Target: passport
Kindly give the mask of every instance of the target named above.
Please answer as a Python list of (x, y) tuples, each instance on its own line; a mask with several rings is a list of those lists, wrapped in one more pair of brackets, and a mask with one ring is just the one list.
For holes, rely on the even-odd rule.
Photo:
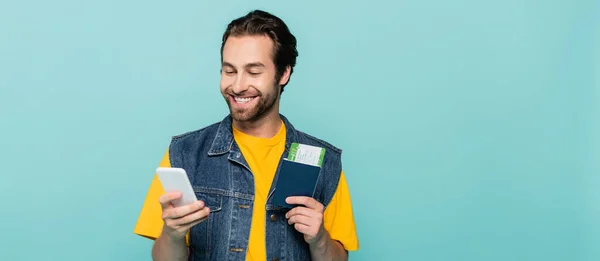
[(320, 172), (321, 167), (320, 166), (305, 164), (306, 163), (297, 162), (284, 158), (281, 165), (279, 175), (275, 186), (272, 203), (275, 206), (281, 208), (293, 208), (297, 206), (285, 203), (286, 198), (292, 196), (302, 196), (313, 197)]

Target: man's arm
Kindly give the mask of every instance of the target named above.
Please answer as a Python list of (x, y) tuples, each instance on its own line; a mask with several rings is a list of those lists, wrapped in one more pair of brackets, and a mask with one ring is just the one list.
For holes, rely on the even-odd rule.
[(190, 253), (186, 243), (186, 236), (190, 228), (199, 223), (207, 219), (210, 212), (209, 208), (204, 206), (204, 202), (200, 201), (187, 205), (179, 207), (174, 207), (170, 202), (181, 197), (181, 192), (165, 193), (159, 199), (162, 209), (162, 218), (164, 222), (164, 226), (160, 236), (156, 240), (152, 249), (152, 257), (154, 261), (183, 261), (188, 259)]
[(186, 244), (185, 237), (182, 239), (175, 239), (170, 237), (163, 232), (155, 241), (152, 250), (152, 259), (155, 261), (171, 260), (174, 261), (184, 261), (188, 260), (189, 253), (189, 249)]
[(338, 241), (332, 240), (328, 232), (324, 229), (323, 222), (323, 215), (324, 207), (321, 203), (310, 197), (290, 197), (285, 201), (289, 204), (294, 204), (303, 205), (306, 207), (296, 207), (289, 211), (286, 215), (289, 224), (294, 226), (296, 230), (304, 234), (304, 239), (309, 244), (312, 259), (316, 261), (344, 261), (348, 260), (348, 253)]
[(328, 232), (325, 229), (325, 234), (320, 241), (310, 245), (311, 259), (317, 261), (348, 261), (348, 252), (344, 248), (340, 242), (331, 239)]

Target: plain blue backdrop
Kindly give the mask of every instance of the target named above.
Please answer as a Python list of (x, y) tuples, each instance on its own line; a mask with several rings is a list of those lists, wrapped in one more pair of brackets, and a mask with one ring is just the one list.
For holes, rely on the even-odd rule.
[(151, 241), (133, 234), (133, 229), (154, 171), (168, 145), (170, 136), (199, 128), (222, 119), (228, 110), (218, 90), (220, 38), (228, 22), (257, 7), (283, 17), (299, 40), (299, 63), (282, 99), (282, 112), (299, 128), (344, 149), (343, 161), (353, 200), (361, 250), (351, 254), (351, 260), (600, 260), (600, 1), (526, 1), (522, 0), (488, 1), (463, 0), (451, 1), (382, 0), (360, 1), (172, 1), (59, 0), (53, 1), (0, 1), (0, 207), (0, 260), (150, 260)]

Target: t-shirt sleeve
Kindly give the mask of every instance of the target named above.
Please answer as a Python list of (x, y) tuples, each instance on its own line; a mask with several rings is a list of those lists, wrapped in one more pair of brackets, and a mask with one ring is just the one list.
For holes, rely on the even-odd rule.
[(353, 213), (349, 188), (343, 171), (342, 170), (339, 183), (333, 198), (324, 213), (324, 227), (329, 233), (331, 238), (340, 242), (346, 250), (351, 251), (359, 250), (359, 245)]
[[(163, 224), (162, 215), (162, 209), (159, 201), (159, 197), (164, 194), (164, 190), (157, 175), (155, 173), (148, 191), (136, 224), (133, 232), (138, 235), (143, 236), (150, 239), (154, 239), (158, 238), (162, 231)], [(167, 150), (158, 167), (170, 167), (169, 152)]]

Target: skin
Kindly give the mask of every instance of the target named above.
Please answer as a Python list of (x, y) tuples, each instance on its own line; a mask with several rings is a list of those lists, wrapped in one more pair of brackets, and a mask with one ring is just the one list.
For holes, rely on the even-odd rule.
[[(272, 60), (272, 52), (273, 42), (266, 36), (246, 36), (242, 37), (230, 37), (224, 47), (221, 73), (220, 90), (228, 105), (233, 119), (233, 125), (242, 132), (258, 137), (273, 137), (281, 127), (281, 120), (279, 116), (280, 86), (289, 80), (290, 68), (286, 69), (280, 80), (276, 83), (276, 67)], [(234, 100), (237, 98), (251, 98), (249, 102), (241, 102)]]
[[(253, 136), (267, 138), (272, 137), (278, 132), (282, 123), (279, 114), (280, 91), (281, 85), (288, 83), (291, 68), (287, 67), (277, 81), (276, 68), (273, 59), (273, 41), (266, 36), (232, 36), (225, 42), (221, 72), (220, 91), (229, 107), (234, 126), (241, 131)], [(178, 208), (174, 207), (170, 202), (180, 197), (181, 193), (168, 193), (161, 196), (159, 200), (163, 209), (163, 219), (165, 224), (160, 237), (156, 240), (152, 250), (153, 260), (188, 260), (189, 250), (185, 241), (185, 236), (191, 227), (207, 219), (210, 211), (202, 201)], [(294, 208), (287, 213), (288, 224), (292, 225), (296, 230), (304, 235), (305, 241), (309, 244), (312, 259), (318, 261), (348, 260), (347, 252), (339, 242), (331, 239), (328, 233), (323, 226), (323, 216), (324, 206), (313, 198), (307, 197), (291, 197), (286, 200), (289, 204), (303, 205)]]

